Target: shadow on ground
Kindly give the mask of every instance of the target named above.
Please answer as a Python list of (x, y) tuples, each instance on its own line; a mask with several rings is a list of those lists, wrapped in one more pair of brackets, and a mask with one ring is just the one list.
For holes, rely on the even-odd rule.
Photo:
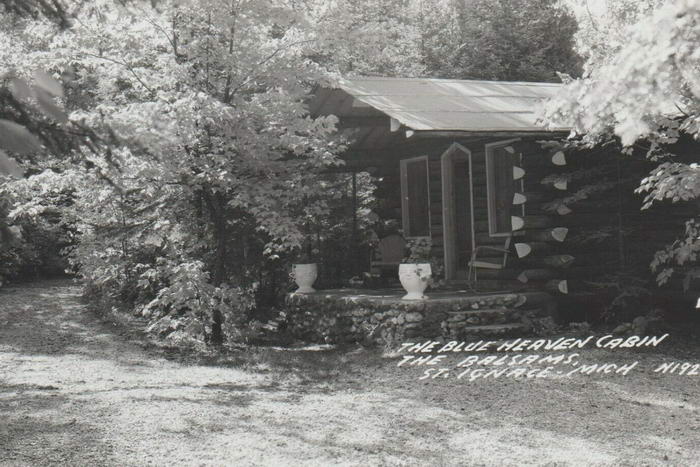
[(58, 392), (56, 387), (50, 385), (0, 384), (0, 460), (0, 464), (41, 466), (46, 465), (118, 465), (111, 445), (105, 441), (97, 419), (94, 423), (78, 420), (75, 403), (67, 396)]

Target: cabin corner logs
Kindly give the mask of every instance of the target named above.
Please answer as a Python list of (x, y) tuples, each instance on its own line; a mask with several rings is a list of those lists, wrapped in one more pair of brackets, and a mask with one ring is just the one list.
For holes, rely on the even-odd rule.
[[(600, 195), (592, 194), (570, 203), (572, 195), (589, 181), (580, 178), (575, 171), (604, 173), (615, 176), (615, 157), (605, 154), (566, 153), (554, 145), (542, 145), (538, 138), (523, 138), (500, 145), (513, 156), (513, 186), (510, 213), (511, 228), (513, 235), (506, 267), (502, 269), (479, 269), (479, 287), (495, 290), (545, 290), (559, 299), (560, 308), (575, 308), (580, 318), (587, 308), (603, 309), (611, 297), (596, 285), (603, 275), (629, 267), (631, 261), (638, 261), (638, 270), (646, 270), (654, 252), (682, 231), (683, 223), (677, 212), (667, 207), (641, 211), (641, 196), (633, 194), (639, 179), (647, 174), (648, 166), (643, 161), (628, 170), (620, 187)], [(486, 146), (505, 140), (501, 138), (470, 140), (436, 138), (411, 140), (371, 158), (374, 172), (381, 180), (376, 194), (379, 200), (378, 213), (383, 219), (394, 219), (401, 225), (402, 213), (400, 160), (427, 156), (429, 183), (430, 234), (433, 245), (432, 255), (438, 260), (444, 260), (445, 235), (442, 155), (456, 143), (470, 152), (471, 162), (474, 223), (474, 246), (504, 247), (504, 237), (493, 237), (489, 232), (486, 167)], [(467, 260), (462, 256), (456, 280), (463, 279)], [(596, 236), (586, 237), (592, 232), (608, 229), (607, 233)], [(498, 262), (503, 259), (497, 255), (480, 259)], [(674, 300), (679, 296), (670, 291)]]

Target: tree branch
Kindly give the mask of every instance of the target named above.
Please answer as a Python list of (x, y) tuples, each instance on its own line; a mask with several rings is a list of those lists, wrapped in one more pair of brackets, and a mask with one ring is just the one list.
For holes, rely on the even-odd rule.
[(155, 94), (154, 90), (147, 85), (139, 76), (131, 66), (126, 63), (120, 61), (115, 59), (94, 54), (85, 51), (85, 55), (104, 60), (120, 65), (126, 68), (143, 87), (151, 94)]

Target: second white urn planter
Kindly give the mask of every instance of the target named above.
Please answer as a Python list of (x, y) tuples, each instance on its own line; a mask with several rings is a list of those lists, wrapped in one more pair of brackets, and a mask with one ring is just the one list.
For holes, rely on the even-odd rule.
[(291, 275), (299, 288), (294, 292), (304, 294), (316, 292), (312, 286), (317, 278), (318, 272), (317, 263), (310, 263), (306, 264), (295, 264)]
[(427, 298), (423, 293), (428, 286), (432, 273), (430, 263), (403, 263), (399, 265), (399, 279), (407, 294), (401, 298), (407, 300), (422, 300)]

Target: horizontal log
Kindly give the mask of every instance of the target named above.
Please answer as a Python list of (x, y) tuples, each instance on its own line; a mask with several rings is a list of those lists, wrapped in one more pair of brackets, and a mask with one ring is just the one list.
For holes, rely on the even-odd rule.
[(551, 183), (546, 184), (546, 186), (549, 186), (557, 190), (564, 191), (568, 190), (568, 181), (566, 180), (558, 180)]
[(501, 247), (505, 244), (506, 238), (504, 237), (496, 237), (492, 236), (487, 232), (477, 232), (475, 236), (475, 240), (477, 245), (500, 245)]
[(551, 269), (527, 269), (522, 271), (521, 271), (517, 278), (521, 283), (527, 283), (533, 281), (539, 281), (548, 280), (554, 278), (560, 273)]
[(565, 254), (559, 254), (557, 255), (553, 255), (542, 257), (528, 257), (518, 260), (520, 262), (526, 265), (536, 266), (538, 268), (569, 268), (576, 258), (574, 256)]
[[(609, 304), (614, 297), (617, 293), (610, 289), (609, 289), (603, 293), (603, 289), (595, 287), (591, 283), (592, 278), (590, 277), (581, 279), (573, 278), (567, 278), (567, 287), (569, 295), (576, 293), (578, 294), (582, 294), (586, 292), (591, 292), (603, 295), (607, 295), (608, 293), (612, 292), (612, 296), (609, 296), (606, 304)], [(597, 275), (599, 276), (605, 272), (601, 272)]]
[(539, 229), (551, 227), (554, 222), (553, 218), (550, 216), (527, 216), (523, 217), (517, 216), (511, 216), (511, 223), (513, 231), (520, 230)]
[(526, 198), (526, 205), (528, 208), (533, 205), (543, 203), (549, 201), (551, 201), (556, 197), (552, 194), (545, 193), (541, 191), (528, 190), (523, 194)]
[(478, 270), (477, 274), (479, 278), (487, 279), (508, 280), (512, 280), (517, 279), (519, 271), (514, 269), (487, 269), (483, 268)]
[(573, 210), (567, 206), (563, 204), (560, 204), (555, 210), (556, 213), (562, 216), (570, 214), (574, 211)]
[[(563, 226), (581, 226), (600, 227), (606, 225), (617, 225), (618, 221), (617, 214), (606, 211), (600, 211), (592, 213), (576, 213), (572, 215), (563, 217), (557, 217)], [(622, 220), (623, 225), (631, 227), (637, 225), (640, 227), (648, 226), (659, 229), (664, 229), (670, 227), (683, 225), (683, 219), (674, 220), (660, 216), (655, 216), (643, 217), (638, 212), (637, 214), (623, 215)]]
[(565, 154), (561, 151), (555, 152), (542, 152), (531, 154), (524, 154), (522, 160), (523, 167), (530, 168), (540, 168), (551, 169), (555, 167), (565, 167), (567, 163)]
[(609, 268), (601, 267), (581, 267), (573, 266), (565, 269), (545, 268), (519, 270), (517, 278), (522, 283), (545, 281), (557, 278), (570, 280), (589, 280), (594, 279), (604, 273), (609, 272)]
[(564, 204), (560, 204), (554, 208), (550, 202), (545, 202), (543, 203), (527, 203), (526, 206), (527, 211), (539, 215), (558, 215), (562, 216), (570, 214), (575, 211), (570, 207)]
[(552, 267), (559, 268), (564, 268), (568, 267), (572, 264), (575, 259), (573, 256), (564, 254), (562, 255), (553, 255), (544, 257), (543, 260), (544, 264)]
[(528, 256), (532, 254), (533, 255), (545, 253), (551, 253), (552, 249), (552, 245), (545, 242), (533, 242), (531, 243), (515, 243), (514, 247), (519, 258), (523, 258)]
[(567, 236), (569, 229), (565, 227), (556, 227), (540, 230), (528, 230), (525, 234), (525, 239), (527, 240), (543, 242), (564, 242)]
[(530, 308), (536, 306), (545, 305), (549, 305), (553, 303), (553, 297), (549, 294), (545, 292), (525, 292), (520, 294), (521, 298), (521, 308)]
[(568, 294), (568, 285), (567, 280), (554, 279), (549, 281), (545, 285), (545, 289), (552, 292), (557, 292), (563, 294)]

